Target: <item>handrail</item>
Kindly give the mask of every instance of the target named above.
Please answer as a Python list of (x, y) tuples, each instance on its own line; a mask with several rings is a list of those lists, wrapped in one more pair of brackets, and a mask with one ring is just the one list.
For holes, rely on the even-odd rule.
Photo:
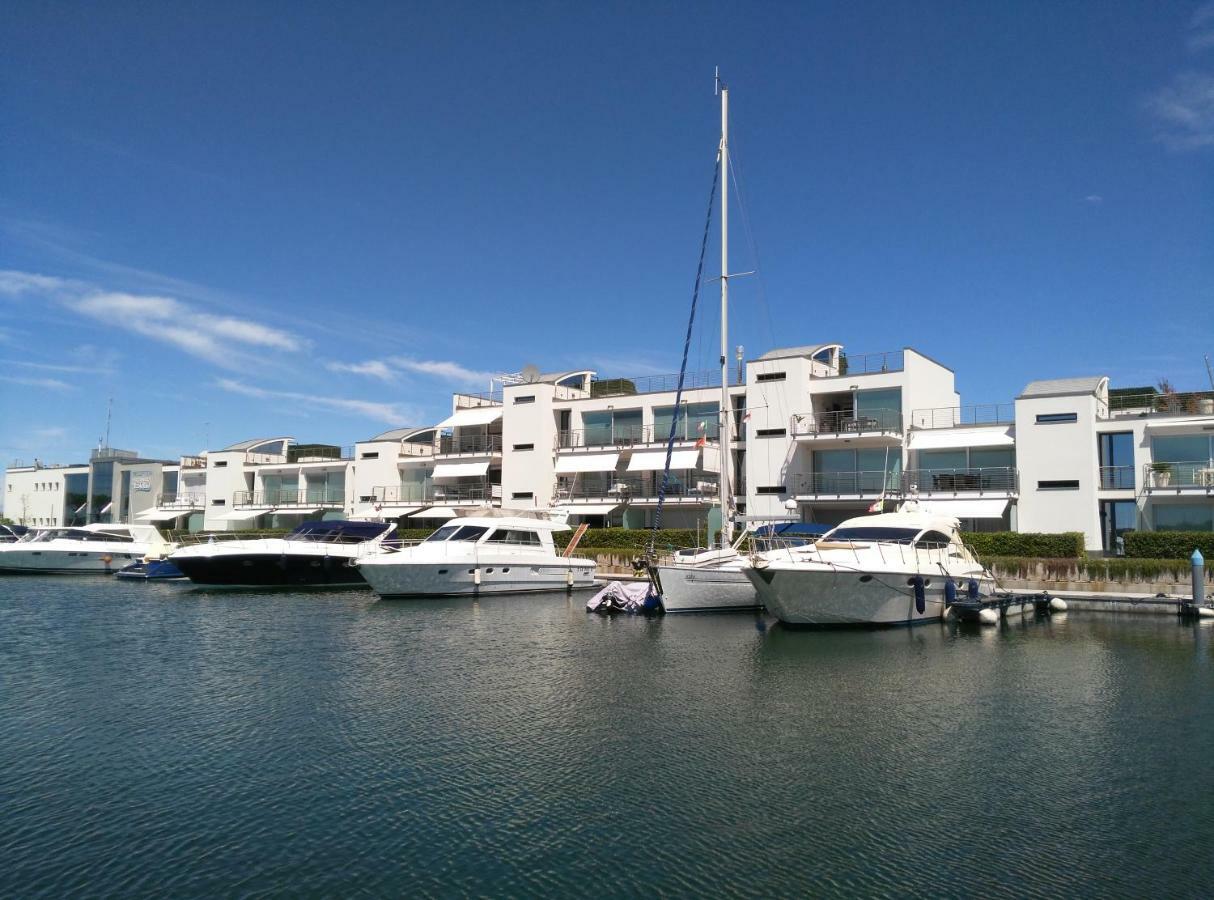
[(342, 506), (344, 502), (344, 491), (312, 490), (286, 490), (238, 491), (233, 494), (233, 508), (253, 506), (282, 507), (325, 506)]
[(1135, 489), (1135, 470), (1133, 465), (1121, 465), (1119, 466), (1099, 466), (1099, 489), (1104, 490)]
[(1196, 391), (1167, 393), (1149, 392), (1134, 394), (1113, 394), (1109, 397), (1108, 412), (1109, 417), (1134, 415), (1145, 416), (1214, 415), (1214, 391)]
[(814, 413), (794, 413), (791, 419), (791, 432), (792, 436), (805, 435), (855, 435), (867, 433), (902, 433), (902, 417), (900, 412), (886, 408), (862, 412), (848, 410)]
[(1192, 487), (1214, 489), (1214, 460), (1146, 463), (1143, 468), (1143, 483), (1148, 490), (1177, 489)]
[(897, 472), (884, 473), (880, 471), (854, 471), (852, 472), (822, 472), (801, 474), (794, 477), (790, 486), (793, 495), (817, 494), (822, 495), (898, 493), (902, 487)]
[(912, 410), (909, 424), (912, 429), (930, 429), (990, 425), (1013, 424), (1015, 420), (1015, 403), (992, 403), (950, 407), (926, 408)]
[[(669, 426), (644, 425), (601, 428), (578, 429), (558, 432), (556, 439), (556, 449), (570, 449), (594, 447), (629, 447), (647, 445), (664, 445), (669, 438)], [(685, 416), (680, 416), (679, 431), (675, 441), (695, 441), (701, 438), (707, 441), (719, 440), (720, 421), (715, 415), (707, 419), (688, 422)], [(705, 426), (703, 432), (698, 429), (701, 420)]]
[(206, 504), (206, 496), (204, 492), (163, 492), (156, 495), (154, 506), (158, 508), (187, 507), (203, 508)]
[(938, 493), (1019, 493), (1019, 473), (1016, 467), (976, 467), (972, 468), (940, 468), (908, 470), (903, 473), (902, 479), (906, 493), (917, 493), (923, 495)]
[(481, 453), (494, 453), (502, 451), (502, 434), (474, 434), (470, 435), (441, 435), (435, 455), (455, 455)]
[(501, 499), (501, 485), (484, 482), (478, 482), (471, 484), (436, 484), (425, 486), (418, 484), (396, 485), (386, 485), (373, 487), (369, 502), (377, 504), (420, 504), (444, 502), (453, 502)]
[[(661, 472), (640, 474), (614, 474), (609, 477), (586, 478), (585, 474), (601, 475), (606, 473), (586, 473), (573, 480), (565, 480), (557, 484), (557, 500), (614, 499), (623, 502), (641, 499), (650, 500), (657, 497), (661, 478)], [(684, 476), (676, 480), (672, 477), (666, 489), (667, 497), (692, 497), (715, 498), (720, 490), (716, 474), (695, 470), (689, 471), (683, 470)], [(672, 476), (679, 471), (672, 469)]]

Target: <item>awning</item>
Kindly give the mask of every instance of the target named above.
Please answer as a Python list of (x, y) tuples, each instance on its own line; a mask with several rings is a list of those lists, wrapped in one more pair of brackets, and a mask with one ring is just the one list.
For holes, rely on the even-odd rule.
[(486, 475), (491, 462), (485, 461), (447, 463), (440, 463), (436, 465), (432, 477), (436, 481), (452, 480), (467, 477), (482, 477)]
[(1153, 432), (1172, 432), (1196, 434), (1208, 434), (1211, 429), (1208, 420), (1195, 421), (1191, 418), (1178, 420), (1166, 420), (1148, 421), (1146, 425), (1147, 430)]
[(169, 521), (178, 517), (189, 515), (199, 510), (186, 507), (179, 507), (170, 509), (160, 508), (155, 508), (141, 512), (135, 515), (135, 519), (140, 521), (151, 522)]
[[(661, 471), (665, 468), (666, 460), (666, 449), (634, 452), (629, 462), (628, 471)], [(693, 448), (675, 449), (671, 455), (670, 469), (675, 470), (696, 469), (700, 454), (700, 448)]]
[(243, 509), (239, 510), (232, 510), (216, 515), (210, 516), (211, 519), (219, 521), (246, 521), (251, 520), (261, 515), (269, 514), (270, 510), (266, 509)]
[(920, 504), (921, 508), (928, 513), (954, 517), (964, 519), (1002, 519), (1009, 501), (1005, 499), (985, 499), (922, 500)]
[(456, 517), (456, 512), (453, 508), (447, 507), (430, 507), (411, 514), (411, 517), (426, 518), (435, 518), (450, 519)]
[(619, 504), (586, 504), (584, 505), (561, 505), (556, 507), (557, 510), (564, 512), (570, 515), (606, 515), (618, 508)]
[(959, 449), (970, 447), (1013, 447), (1015, 442), (1010, 425), (985, 428), (949, 428), (926, 430), (911, 430), (908, 446), (910, 450)]
[(499, 406), (483, 406), (479, 407), (458, 410), (451, 416), (439, 423), (435, 428), (449, 428), (486, 425), (501, 418), (503, 414), (503, 408)]
[(610, 453), (603, 453), (581, 454), (569, 456), (562, 456), (557, 459), (555, 471), (559, 474), (612, 471), (616, 469), (620, 455), (617, 451)]
[(304, 507), (305, 508), (293, 507), (285, 507), (281, 508), (277, 507), (269, 511), (270, 514), (279, 515), (310, 515), (317, 514), (322, 512), (322, 508)]

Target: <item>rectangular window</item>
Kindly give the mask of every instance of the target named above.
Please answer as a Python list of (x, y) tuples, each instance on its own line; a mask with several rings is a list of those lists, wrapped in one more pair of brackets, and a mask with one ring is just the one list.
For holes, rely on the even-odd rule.
[(757, 382), (767, 382), (782, 381), (786, 379), (786, 372), (772, 372), (759, 374), (755, 377)]
[(1059, 413), (1037, 414), (1036, 419), (1037, 424), (1077, 423), (1077, 413)]
[(376, 451), (374, 452), (363, 452), (360, 456), (361, 459), (368, 460), (378, 459), (380, 454)]
[(213, 463), (213, 467), (218, 468), (222, 468), (227, 467), (228, 463), (227, 461), (216, 461)]
[(212, 499), (211, 503), (214, 506), (226, 506), (226, 500), (222, 499)]
[(1180, 505), (1154, 505), (1152, 515), (1155, 531), (1214, 531), (1214, 507), (1203, 505)]
[(525, 443), (523, 444), (514, 444), (512, 448), (515, 451), (530, 451), (534, 449), (534, 443)]
[(786, 489), (784, 485), (776, 485), (774, 486), (760, 486), (756, 488), (756, 495), (776, 495), (785, 493)]
[(535, 395), (521, 395), (514, 398), (513, 402), (515, 405), (535, 403)]
[(1079, 490), (1079, 480), (1038, 480), (1038, 490)]
[(511, 496), (513, 500), (528, 499), (533, 499), (533, 492), (513, 492)]
[(774, 428), (770, 429), (760, 429), (756, 430), (756, 437), (767, 437), (786, 436), (787, 432), (785, 428)]

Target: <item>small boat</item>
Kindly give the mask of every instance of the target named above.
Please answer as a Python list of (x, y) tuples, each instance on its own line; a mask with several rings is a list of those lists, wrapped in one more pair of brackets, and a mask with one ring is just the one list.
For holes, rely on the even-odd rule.
[(115, 573), (115, 577), (125, 580), (159, 581), (166, 580), (188, 580), (186, 575), (171, 562), (164, 559), (151, 559), (138, 561), (127, 566)]
[(196, 584), (227, 587), (364, 586), (365, 582), (360, 570), (351, 564), (361, 557), (381, 552), (395, 532), (396, 523), (334, 520), (303, 522), (285, 537), (245, 540), (215, 541), (180, 548), (168, 556), (168, 560)]
[(950, 603), (963, 598), (977, 599), (991, 594), (995, 588), (994, 579), (961, 540), (957, 519), (923, 510), (915, 501), (908, 501), (896, 512), (849, 518), (813, 544), (758, 554), (744, 571), (766, 608), (783, 623), (795, 625), (905, 625), (942, 619)]
[(0, 543), (0, 572), (30, 574), (111, 574), (132, 562), (149, 556), (159, 557), (172, 550), (175, 545), (168, 543), (154, 526), (96, 523), (83, 526), (62, 528), (56, 527), (33, 530), (17, 542)]
[(357, 569), (380, 597), (419, 597), (572, 590), (594, 586), (596, 563), (592, 560), (560, 555), (555, 548), (553, 532), (570, 529), (566, 522), (539, 511), (515, 511), (500, 509), (470, 509), (453, 518), (417, 545), (359, 559)]

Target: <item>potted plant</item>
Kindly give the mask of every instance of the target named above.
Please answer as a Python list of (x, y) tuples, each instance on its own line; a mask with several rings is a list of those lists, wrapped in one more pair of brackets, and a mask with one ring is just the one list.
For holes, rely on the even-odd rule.
[(1169, 487), (1171, 480), (1173, 467), (1171, 463), (1163, 462), (1155, 462), (1151, 464), (1154, 483), (1156, 487)]

